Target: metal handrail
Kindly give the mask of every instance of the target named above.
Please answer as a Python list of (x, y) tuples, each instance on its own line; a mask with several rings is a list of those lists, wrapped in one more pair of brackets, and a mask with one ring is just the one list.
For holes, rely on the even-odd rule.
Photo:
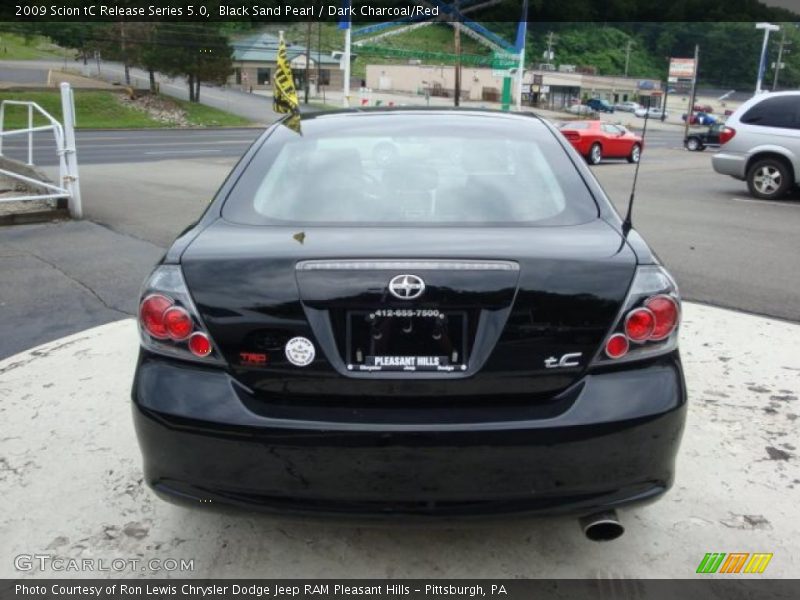
[[(60, 86), (62, 108), (64, 119), (63, 125), (34, 101), (4, 100), (0, 103), (0, 157), (2, 157), (2, 143), (5, 136), (28, 134), (28, 165), (33, 167), (33, 132), (53, 130), (59, 164), (59, 186), (27, 177), (17, 172), (0, 168), (0, 175), (39, 186), (49, 193), (32, 194), (21, 196), (0, 198), (0, 203), (44, 199), (67, 198), (70, 213), (73, 218), (82, 218), (82, 210), (74, 130), (75, 122), (74, 94), (68, 82), (62, 82)], [(28, 114), (28, 128), (5, 130), (6, 105), (26, 106)], [(33, 127), (34, 110), (49, 121), (49, 125)]]
[[(0, 156), (3, 156), (2, 147), (4, 137), (7, 136), (28, 133), (28, 159), (27, 163), (29, 166), (33, 165), (33, 133), (37, 131), (42, 131), (53, 130), (57, 148), (57, 151), (61, 157), (65, 151), (64, 144), (64, 133), (62, 125), (51, 115), (41, 107), (38, 103), (32, 101), (4, 100), (0, 103)], [(5, 105), (27, 106), (28, 110), (28, 127), (26, 128), (5, 131)], [(33, 127), (33, 114), (34, 109), (51, 122), (49, 125)]]

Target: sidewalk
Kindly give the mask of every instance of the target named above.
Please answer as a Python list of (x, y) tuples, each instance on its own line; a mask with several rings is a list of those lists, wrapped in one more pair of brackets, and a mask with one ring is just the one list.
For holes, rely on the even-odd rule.
[[(585, 541), (574, 518), (498, 521), (470, 525), (368, 526), (334, 520), (306, 522), (247, 513), (220, 514), (177, 507), (158, 500), (142, 481), (141, 460), (130, 418), (129, 394), (139, 344), (133, 319), (126, 319), (75, 334), (0, 362), (0, 405), (4, 425), (0, 445), (0, 475), (5, 509), (0, 516), (0, 577), (18, 577), (12, 558), (19, 554), (51, 553), (66, 559), (128, 557), (194, 559), (195, 572), (175, 574), (192, 577), (407, 577), (690, 578), (706, 552), (774, 552), (764, 577), (796, 577), (799, 529), (797, 508), (800, 474), (796, 434), (800, 400), (800, 325), (687, 303), (684, 307), (681, 341), (691, 408), (672, 490), (661, 500), (645, 507), (619, 511), (627, 533), (617, 541), (601, 544)], [(33, 572), (25, 575), (80, 577), (80, 572)]]

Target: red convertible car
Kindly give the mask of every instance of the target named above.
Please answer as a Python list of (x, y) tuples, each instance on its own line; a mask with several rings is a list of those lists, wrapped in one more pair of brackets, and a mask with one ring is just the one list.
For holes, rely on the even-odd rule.
[(641, 137), (620, 126), (598, 120), (567, 121), (560, 126), (560, 130), (565, 137), (590, 164), (599, 164), (603, 158), (625, 158), (633, 164), (639, 161), (643, 145)]

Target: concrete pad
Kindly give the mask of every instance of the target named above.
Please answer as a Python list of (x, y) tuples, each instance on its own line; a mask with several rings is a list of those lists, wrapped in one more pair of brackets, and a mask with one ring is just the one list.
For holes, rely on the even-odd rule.
[[(615, 577), (674, 578), (691, 577), (706, 552), (774, 552), (764, 576), (793, 577), (800, 563), (800, 522), (797, 517), (800, 476), (797, 429), (800, 401), (800, 325), (687, 303), (681, 337), (691, 404), (675, 487), (664, 499), (646, 507), (620, 512), (628, 532), (617, 541), (599, 545), (585, 540), (573, 518), (506, 521), (467, 526), (366, 526), (329, 520), (306, 522), (246, 513), (224, 515), (178, 507), (159, 501), (142, 483), (139, 453), (130, 419), (129, 393), (138, 344), (134, 321), (128, 319), (104, 325), (0, 361), (0, 495), (2, 506), (0, 513), (0, 577), (59, 576), (63, 573), (14, 571), (15, 555), (40, 553), (69, 558), (193, 558), (194, 572), (172, 574), (199, 577)], [(136, 576), (170, 575), (138, 571), (109, 575)]]

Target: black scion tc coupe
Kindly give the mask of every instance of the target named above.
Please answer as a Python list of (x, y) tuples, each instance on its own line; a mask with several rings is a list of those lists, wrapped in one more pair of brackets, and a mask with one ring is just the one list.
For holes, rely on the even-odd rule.
[(134, 418), (148, 484), (166, 499), (293, 512), (399, 516), (572, 513), (583, 517), (588, 537), (607, 540), (622, 533), (614, 508), (656, 499), (670, 487), (686, 413), (686, 390), (677, 346), (680, 301), (675, 282), (635, 230), (626, 228), (582, 158), (553, 126), (535, 116), (481, 111), (393, 109), (326, 113), (273, 125), (257, 140), (233, 170), (200, 220), (176, 240), (143, 287), (139, 315), (141, 351), (132, 392)]

